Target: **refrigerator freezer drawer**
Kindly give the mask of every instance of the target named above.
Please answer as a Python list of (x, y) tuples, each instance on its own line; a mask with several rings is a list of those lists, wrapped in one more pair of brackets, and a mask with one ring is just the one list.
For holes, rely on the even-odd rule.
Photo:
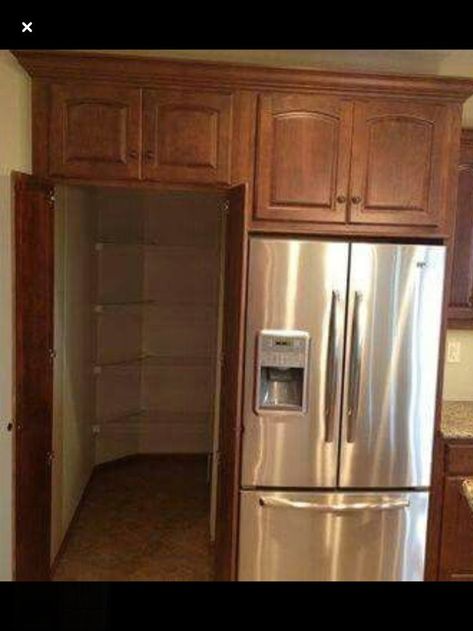
[(239, 581), (423, 581), (428, 504), (428, 492), (378, 492), (366, 493), (354, 492), (342, 493), (241, 491), (239, 558)]

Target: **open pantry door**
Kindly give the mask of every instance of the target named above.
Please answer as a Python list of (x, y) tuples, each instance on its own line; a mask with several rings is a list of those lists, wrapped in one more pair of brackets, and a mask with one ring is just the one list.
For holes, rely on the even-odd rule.
[(238, 518), (241, 426), (241, 409), (243, 377), (244, 324), (246, 281), (247, 247), (247, 234), (245, 220), (246, 185), (241, 185), (230, 190), (228, 194), (228, 205), (226, 212), (225, 248), (222, 349), (222, 360), (218, 441), (213, 459), (215, 471), (212, 472), (212, 492), (216, 497), (215, 560), (215, 580), (234, 580), (236, 575)]
[(15, 580), (49, 580), (50, 566), (51, 467), (52, 453), (53, 331), (54, 289), (53, 285), (54, 251), (54, 188), (50, 181), (20, 173), (12, 173), (12, 186), (14, 193), (15, 283), (15, 462)]

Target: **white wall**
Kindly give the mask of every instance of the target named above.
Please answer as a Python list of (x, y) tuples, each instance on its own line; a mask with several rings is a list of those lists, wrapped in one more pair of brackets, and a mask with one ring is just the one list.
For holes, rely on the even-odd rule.
[(12, 434), (5, 431), (3, 423), (12, 419), (13, 413), (12, 380), (13, 334), (12, 311), (13, 307), (12, 280), (12, 223), (10, 177), (11, 170), (31, 172), (30, 105), (30, 79), (8, 51), (0, 51), (0, 420), (2, 424), (0, 430), (0, 580), (11, 580), (12, 572)]
[(94, 441), (92, 430), (95, 391), (93, 369), (95, 350), (95, 325), (93, 307), (95, 296), (95, 261), (94, 252), (96, 217), (91, 200), (91, 190), (67, 186), (58, 188), (56, 205), (55, 310), (55, 348), (57, 353), (54, 378), (53, 439), (55, 458), (52, 471), (52, 558), (54, 558), (70, 523), (94, 467)]

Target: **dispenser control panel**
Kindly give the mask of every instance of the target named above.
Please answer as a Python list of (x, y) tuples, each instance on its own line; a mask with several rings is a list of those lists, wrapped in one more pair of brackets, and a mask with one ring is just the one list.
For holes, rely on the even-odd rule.
[(310, 337), (306, 331), (286, 330), (263, 330), (258, 333), (256, 356), (255, 413), (259, 414), (273, 411), (281, 413), (304, 413), (307, 408), (307, 389), (309, 349)]
[(307, 350), (308, 344), (308, 334), (298, 334), (297, 336), (293, 334), (272, 334), (268, 332), (262, 331), (260, 335), (260, 357), (261, 365), (267, 366), (290, 367), (304, 367), (306, 363)]

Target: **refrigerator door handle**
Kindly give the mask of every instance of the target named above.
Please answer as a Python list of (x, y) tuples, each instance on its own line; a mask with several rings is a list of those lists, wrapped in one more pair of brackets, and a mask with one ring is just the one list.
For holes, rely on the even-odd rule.
[(334, 416), (336, 399), (338, 366), (337, 347), (337, 311), (339, 298), (340, 294), (335, 289), (332, 293), (330, 312), (328, 336), (325, 385), (324, 403), (325, 429), (325, 442), (330, 443), (334, 441), (334, 424), (335, 420)]
[(361, 349), (360, 344), (359, 315), (360, 303), (362, 299), (362, 293), (356, 290), (354, 298), (353, 319), (352, 325), (350, 357), (349, 378), (348, 407), (347, 413), (348, 417), (347, 442), (351, 443), (355, 442), (357, 423), (359, 397), (360, 379)]
[(308, 509), (316, 512), (329, 513), (340, 513), (366, 511), (378, 511), (397, 510), (409, 507), (410, 503), (408, 499), (399, 498), (375, 503), (361, 502), (334, 504), (323, 504), (315, 502), (292, 500), (280, 497), (268, 497), (260, 496), (259, 503), (261, 507), (301, 509)]

